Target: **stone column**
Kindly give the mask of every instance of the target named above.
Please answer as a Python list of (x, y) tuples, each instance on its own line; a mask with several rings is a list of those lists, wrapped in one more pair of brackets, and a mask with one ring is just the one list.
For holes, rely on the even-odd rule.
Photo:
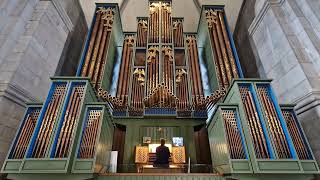
[(2, 165), (21, 119), (25, 109), (25, 102), (40, 101), (44, 100), (50, 85), (49, 77), (53, 76), (60, 60), (68, 34), (72, 31), (73, 25), (67, 14), (58, 0), (47, 1), (31, 0), (1, 0), (0, 3), (0, 164)]
[(320, 1), (316, 0), (257, 0), (255, 6), (255, 17), (249, 29), (249, 33), (253, 47), (257, 50), (256, 59), (260, 60), (258, 69), (264, 78), (273, 78), (272, 84), (280, 103), (296, 103), (296, 111), (303, 126), (318, 162), (320, 162), (320, 145), (319, 141), (320, 133), (320, 50)]

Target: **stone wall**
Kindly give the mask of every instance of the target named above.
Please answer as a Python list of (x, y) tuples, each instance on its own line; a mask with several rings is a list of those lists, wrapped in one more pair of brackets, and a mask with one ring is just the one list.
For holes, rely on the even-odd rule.
[[(64, 63), (68, 60), (76, 64), (79, 59), (80, 51), (87, 27), (83, 25), (85, 21), (80, 6), (72, 5), (74, 0), (49, 0), (45, 1), (33, 0), (1, 0), (0, 3), (0, 118), (0, 163), (1, 165), (6, 156), (9, 147), (12, 141), (25, 109), (25, 102), (37, 101), (40, 102), (44, 100), (50, 85), (50, 77), (55, 75), (55, 71), (61, 74), (66, 73), (61, 70)], [(75, 71), (75, 65), (66, 70), (72, 73)], [(67, 9), (73, 7), (72, 11), (66, 11)], [(74, 43), (72, 48), (70, 48), (70, 43)], [(74, 30), (74, 27), (79, 27), (79, 29)], [(66, 56), (71, 52), (72, 56)], [(78, 36), (78, 39), (73, 38)]]
[(255, 17), (249, 29), (249, 36), (252, 43), (251, 47), (257, 51), (256, 56), (257, 67), (264, 78), (265, 77), (274, 79), (272, 84), (280, 103), (296, 103), (296, 111), (303, 126), (318, 162), (320, 162), (320, 145), (319, 141), (320, 129), (318, 125), (320, 122), (320, 32), (320, 1), (316, 0), (256, 0), (255, 9)]
[(255, 46), (251, 41), (249, 34), (248, 29), (252, 22), (255, 16), (255, 12), (251, 10), (254, 9), (256, 0), (246, 0), (243, 4), (241, 10), (239, 14), (238, 20), (233, 35), (236, 47), (240, 61), (241, 66), (245, 77), (250, 78), (256, 78), (262, 76), (263, 78), (263, 75), (261, 75), (263, 71), (259, 73), (258, 67), (260, 62), (256, 55), (257, 51), (256, 52)]

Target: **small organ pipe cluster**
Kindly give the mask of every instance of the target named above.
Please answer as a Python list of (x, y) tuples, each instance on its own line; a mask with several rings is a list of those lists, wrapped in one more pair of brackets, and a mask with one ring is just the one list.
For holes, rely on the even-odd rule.
[(102, 82), (107, 58), (108, 46), (111, 39), (111, 33), (113, 25), (114, 17), (114, 9), (112, 8), (99, 7), (99, 8), (96, 12), (96, 16), (93, 27), (86, 53), (83, 66), (81, 69), (81, 76), (90, 78), (92, 83), (97, 90), (100, 87)]
[(246, 159), (245, 151), (243, 145), (240, 129), (238, 125), (238, 119), (234, 110), (222, 110), (222, 114), (224, 122), (224, 125), (227, 137), (229, 147), (230, 155), (231, 159)]
[(286, 138), (282, 127), (281, 126), (280, 121), (278, 116), (274, 105), (268, 92), (267, 87), (263, 86), (257, 86), (257, 93), (259, 97), (260, 101), (262, 105), (262, 109), (265, 113), (267, 120), (267, 124), (271, 130), (272, 138), (274, 142), (278, 156), (281, 158), (291, 158), (292, 156), (289, 149), (288, 143)]
[(208, 25), (209, 34), (212, 46), (212, 50), (214, 55), (214, 61), (219, 87), (222, 88), (222, 87), (227, 88), (231, 83), (233, 78), (239, 78), (239, 74), (237, 68), (233, 52), (230, 43), (230, 39), (228, 36), (227, 30), (224, 17), (224, 13), (222, 10), (206, 9), (205, 13)]
[(81, 143), (80, 144), (79, 157), (80, 159), (93, 158), (96, 150), (96, 142), (98, 134), (98, 127), (102, 118), (101, 115), (101, 110), (89, 110), (88, 115), (86, 119), (86, 122), (84, 131)]
[(134, 37), (131, 35), (126, 35), (125, 38), (123, 46), (122, 57), (120, 68), (119, 76), (117, 94), (116, 96), (119, 100), (120, 98), (120, 105), (123, 109), (128, 103), (129, 86), (130, 80), (129, 82), (131, 72), (131, 68), (133, 53), (133, 48), (135, 41)]
[[(303, 142), (300, 130), (297, 128), (298, 126), (293, 118), (292, 114), (287, 113), (283, 114), (286, 111), (282, 111), (277, 106), (276, 101), (273, 96), (270, 84), (259, 83), (259, 84), (239, 84), (239, 90), (248, 125), (250, 134), (251, 135), (255, 152), (256, 158), (261, 159), (270, 159), (274, 158), (283, 159), (291, 159), (297, 156), (302, 159), (304, 158), (308, 158), (308, 155), (306, 146)], [(270, 150), (272, 145), (274, 147), (274, 151)]]
[(254, 102), (253, 98), (252, 93), (249, 88), (250, 87), (244, 86), (240, 87), (239, 88), (242, 102), (244, 106), (245, 113), (247, 118), (249, 129), (250, 134), (253, 140), (253, 142), (255, 153), (257, 158), (262, 158), (264, 159), (271, 158), (269, 149), (268, 148), (266, 139), (266, 135), (263, 131), (260, 118), (258, 115), (257, 108)]
[[(125, 34), (122, 53), (116, 97), (106, 96), (107, 91), (100, 88), (98, 95), (104, 99), (112, 102), (115, 111), (128, 112), (128, 116), (143, 116), (147, 109), (158, 109), (160, 115), (162, 108), (175, 112), (179, 116), (192, 116), (192, 112), (200, 111), (205, 112), (224, 96), (227, 86), (221, 86), (217, 91), (206, 97), (203, 88), (200, 68), (196, 34), (185, 34), (183, 31), (183, 18), (171, 18), (171, 1), (163, 1), (159, 2), (153, 1), (149, 3), (149, 17), (145, 18), (141, 17), (137, 19), (137, 34)], [(234, 77), (238, 77), (237, 73)], [(117, 99), (116, 104), (114, 99)]]
[(198, 60), (199, 58), (197, 44), (196, 39), (194, 35), (187, 35), (186, 41), (187, 45), (188, 58), (189, 62), (188, 63), (189, 67), (189, 71), (191, 82), (192, 99), (193, 107), (198, 110), (205, 110), (206, 105), (204, 95), (202, 83), (201, 78), (199, 61)]
[[(137, 18), (137, 33), (124, 33), (123, 38), (122, 50), (119, 71), (113, 76), (118, 76), (117, 85), (115, 96), (111, 96), (109, 89), (103, 86), (103, 81), (110, 78), (111, 67), (106, 66), (107, 62), (116, 61), (109, 56), (110, 43), (117, 40), (112, 39), (113, 28), (114, 24), (115, 12), (113, 8), (100, 7), (96, 10), (91, 32), (88, 40), (88, 44), (84, 52), (84, 59), (80, 66), (80, 76), (89, 77), (100, 98), (109, 103), (112, 108), (115, 115), (120, 116), (142, 116), (149, 112), (155, 112), (151, 109), (159, 109), (158, 114), (166, 114), (169, 110), (170, 114), (174, 114), (187, 117), (194, 116), (201, 116), (206, 117), (207, 111), (212, 109), (215, 103), (219, 101), (225, 94), (225, 91), (231, 83), (233, 78), (239, 78), (239, 70), (232, 47), (232, 41), (228, 34), (223, 11), (214, 9), (206, 9), (205, 13), (210, 40), (212, 45), (213, 59), (215, 65), (219, 86), (216, 88), (212, 88), (214, 92), (207, 97), (204, 92), (200, 63), (200, 58), (198, 50), (198, 45), (197, 34), (193, 33), (184, 33), (183, 26), (183, 18), (172, 18), (172, 5), (171, 1), (149, 1), (149, 16)], [(165, 112), (160, 110), (165, 108)], [(106, 68), (109, 73), (105, 72)]]
[(177, 47), (184, 47), (184, 43), (183, 26), (183, 21), (179, 19), (175, 19), (174, 21), (173, 19), (173, 32), (174, 46)]
[(15, 141), (17, 141), (12, 149), (12, 151), (10, 157), (12, 159), (20, 159), (24, 158), (26, 152), (33, 133), (35, 128), (36, 123), (40, 113), (41, 107), (30, 107), (27, 109), (27, 113), (22, 125), (20, 128), (21, 129)]
[[(232, 85), (227, 93), (223, 103), (217, 103), (212, 117), (207, 125), (209, 140), (211, 148), (211, 153), (214, 166), (216, 166), (219, 172), (244, 173), (243, 169), (239, 169), (235, 166), (240, 162), (246, 164), (246, 171), (261, 172), (268, 172), (272, 169), (277, 172), (288, 173), (288, 166), (295, 164), (300, 164), (303, 166), (305, 162), (309, 162), (314, 161), (314, 157), (302, 128), (293, 110), (294, 105), (279, 105), (275, 97), (272, 89), (270, 80), (257, 80), (239, 79), (233, 81)], [(269, 165), (268, 169), (255, 165), (263, 162)], [(307, 172), (307, 167), (297, 168), (300, 171)], [(281, 163), (287, 164), (284, 167), (278, 167)], [(311, 164), (317, 166), (315, 162)], [(220, 168), (224, 169), (221, 172)]]
[(52, 158), (69, 158), (74, 142), (80, 117), (85, 99), (85, 94), (87, 101), (93, 97), (87, 92), (93, 93), (91, 88), (88, 87), (89, 81), (76, 79), (76, 80), (54, 79), (45, 102), (43, 106), (37, 106), (33, 105), (28, 108), (16, 139), (14, 147), (12, 148), (10, 157), (14, 159), (31, 158), (35, 159)]
[(146, 47), (147, 43), (147, 37), (148, 27), (148, 23), (147, 19), (139, 19), (138, 22), (137, 39), (138, 39), (137, 43), (137, 47)]
[(296, 149), (299, 159), (312, 159), (309, 152), (308, 144), (306, 143), (306, 139), (305, 139), (299, 123), (298, 122), (292, 109), (282, 109), (282, 113), (286, 122), (287, 126), (292, 138), (293, 143)]
[(36, 138), (35, 144), (32, 153), (32, 157), (35, 158), (41, 158), (46, 157), (49, 150), (50, 143), (51, 139), (51, 137), (54, 131), (55, 125), (58, 119), (58, 115), (59, 111), (63, 104), (67, 89), (67, 83), (62, 83), (64, 84), (59, 84), (54, 87), (54, 91), (46, 109), (45, 114), (42, 121), (40, 126), (40, 130)]
[(73, 133), (75, 129), (74, 128), (75, 120), (79, 117), (80, 109), (81, 104), (83, 100), (84, 90), (84, 85), (73, 86), (71, 94), (67, 107), (64, 119), (63, 118), (63, 123), (61, 128), (60, 133), (58, 136), (58, 141), (56, 145), (55, 152), (55, 158), (60, 158), (67, 157), (69, 153), (70, 149), (71, 139)]

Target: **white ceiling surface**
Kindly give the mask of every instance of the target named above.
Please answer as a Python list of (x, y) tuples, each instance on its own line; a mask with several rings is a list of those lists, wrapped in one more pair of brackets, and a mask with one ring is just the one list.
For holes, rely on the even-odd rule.
[[(230, 27), (233, 32), (237, 21), (238, 16), (243, 0), (172, 0), (172, 9), (173, 17), (184, 17), (184, 32), (196, 32), (197, 30), (199, 18), (199, 13), (197, 3), (201, 6), (202, 5), (225, 5), (225, 9)], [(121, 19), (124, 32), (125, 31), (136, 31), (136, 17), (148, 17), (148, 0), (80, 0), (81, 5), (85, 14), (88, 25), (90, 25), (93, 14), (94, 13), (95, 3), (96, 2), (118, 3), (120, 8), (123, 4), (122, 10)]]

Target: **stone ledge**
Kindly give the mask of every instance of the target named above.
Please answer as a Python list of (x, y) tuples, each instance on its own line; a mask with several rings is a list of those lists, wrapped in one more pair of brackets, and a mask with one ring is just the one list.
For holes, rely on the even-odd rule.
[(68, 29), (69, 31), (69, 32), (73, 30), (74, 26), (71, 20), (63, 7), (60, 2), (60, 0), (40, 0), (43, 1), (51, 1), (56, 10), (64, 23)]
[(253, 20), (248, 30), (250, 36), (253, 36), (256, 31), (257, 27), (258, 28), (266, 14), (272, 5), (273, 6), (281, 6), (285, 0), (264, 0), (264, 3), (258, 13)]
[(25, 90), (20, 86), (16, 84), (10, 83), (0, 83), (0, 86), (8, 87), (3, 91), (1, 92), (0, 96), (3, 96), (21, 106), (25, 107), (26, 103), (29, 102), (40, 102), (39, 99), (38, 99), (30, 94), (30, 93)]
[(315, 107), (320, 105), (320, 91), (312, 91), (295, 100), (294, 101), (295, 104), (298, 104), (295, 106), (295, 110), (298, 115), (303, 113)]

